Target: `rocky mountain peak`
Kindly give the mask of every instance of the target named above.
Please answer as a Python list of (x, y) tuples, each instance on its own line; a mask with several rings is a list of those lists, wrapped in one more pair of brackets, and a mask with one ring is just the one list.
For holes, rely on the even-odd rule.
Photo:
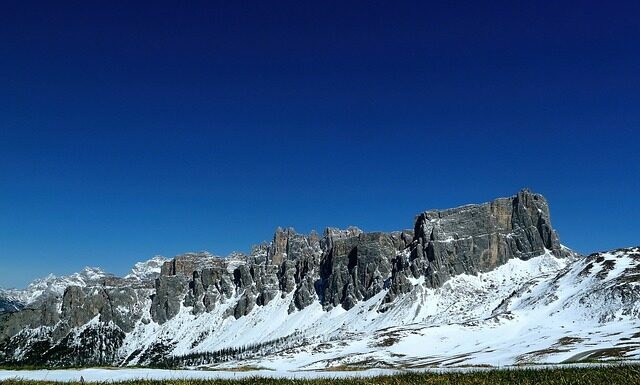
[(533, 193), (527, 189), (523, 189), (514, 196), (480, 204), (467, 205), (450, 209), (425, 211), (416, 217), (414, 228), (414, 238), (407, 253), (395, 258), (390, 290), (387, 296), (387, 301), (391, 302), (397, 295), (411, 290), (411, 279), (424, 277), (427, 285), (434, 288), (442, 286), (450, 277), (461, 274), (476, 274), (492, 270), (514, 258), (525, 260), (543, 254), (548, 250), (557, 257), (563, 257), (568, 254), (561, 246), (557, 233), (552, 228), (547, 200), (541, 195)]
[(126, 279), (147, 280), (156, 279), (160, 274), (162, 267), (164, 263), (169, 261), (169, 259), (163, 256), (156, 256), (146, 261), (136, 263), (130, 272), (130, 273), (125, 276)]

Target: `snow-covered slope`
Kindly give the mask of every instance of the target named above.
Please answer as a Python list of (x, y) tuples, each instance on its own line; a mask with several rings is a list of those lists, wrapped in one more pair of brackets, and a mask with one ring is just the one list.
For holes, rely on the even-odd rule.
[(476, 276), (462, 275), (454, 277), (439, 289), (427, 289), (419, 279), (414, 282), (415, 290), (402, 298), (388, 312), (378, 312), (384, 296), (383, 292), (347, 311), (338, 307), (326, 313), (319, 304), (288, 314), (289, 298), (278, 298), (236, 320), (222, 316), (231, 304), (195, 317), (188, 308), (183, 308), (177, 316), (163, 325), (142, 321), (126, 336), (121, 352), (129, 364), (137, 364), (142, 357), (134, 353), (144, 347), (163, 346), (164, 351), (176, 356), (193, 355), (181, 362), (191, 366), (207, 362), (207, 356), (196, 354), (263, 344), (207, 364), (219, 367), (249, 366), (296, 369), (319, 369), (344, 365), (361, 367), (410, 367), (464, 365), (503, 365), (576, 361), (587, 359), (635, 358), (640, 355), (640, 324), (638, 320), (640, 291), (635, 278), (640, 268), (639, 248), (592, 255), (586, 258), (559, 259), (548, 253), (526, 261), (512, 260), (493, 271)]
[(153, 279), (157, 278), (160, 274), (162, 265), (170, 259), (162, 256), (156, 256), (146, 261), (136, 263), (129, 274), (126, 275), (125, 278), (139, 280), (146, 280)]
[(150, 365), (174, 367), (223, 367), (249, 366), (295, 370), (353, 367), (407, 367), (523, 364), (640, 357), (640, 248), (628, 248), (581, 257), (562, 245), (551, 224), (547, 202), (541, 195), (522, 190), (516, 196), (478, 205), (421, 213), (416, 217), (413, 230), (366, 233), (358, 229), (326, 229), (324, 234), (300, 234), (291, 229), (277, 229), (272, 242), (257, 245), (249, 255), (236, 253), (224, 259), (205, 252), (183, 254), (168, 260), (159, 256), (138, 264), (122, 279), (92, 268), (67, 277), (52, 277), (32, 283), (25, 291), (6, 292), (2, 305), (10, 310), (0, 312), (0, 361), (11, 364), (68, 365)]
[[(290, 311), (292, 293), (275, 299), (237, 319), (227, 315), (241, 296), (235, 296), (210, 312), (194, 315), (192, 307), (182, 306), (175, 317), (162, 324), (152, 321), (149, 311), (152, 299), (140, 297), (136, 306), (141, 315), (132, 330), (125, 335), (116, 353), (116, 362), (127, 365), (146, 364), (161, 356), (174, 357), (170, 363), (188, 367), (201, 366), (224, 368), (247, 366), (288, 370), (363, 367), (415, 368), (438, 366), (501, 365), (572, 362), (597, 359), (640, 359), (640, 248), (629, 248), (582, 257), (557, 258), (550, 253), (526, 260), (514, 259), (490, 272), (473, 275), (462, 274), (451, 278), (440, 288), (428, 288), (421, 278), (413, 280), (411, 292), (398, 298), (390, 309), (384, 302), (386, 290), (348, 310), (340, 307), (327, 311), (317, 302), (299, 311)], [(87, 269), (67, 277), (50, 277), (35, 282), (16, 297), (27, 304), (46, 292), (62, 292), (68, 284), (87, 286), (108, 275), (97, 269)], [(137, 280), (157, 276), (163, 258), (156, 258), (135, 266), (128, 278)], [(78, 338), (88, 331), (99, 330), (101, 335), (117, 332), (94, 318), (74, 331), (71, 338)], [(46, 329), (40, 328), (22, 336), (37, 341), (48, 336)]]
[(442, 323), (435, 325), (415, 324), (408, 327), (397, 327), (375, 335), (374, 341), (391, 335), (394, 340), (381, 358), (388, 359), (398, 354), (404, 355), (392, 361), (409, 366), (434, 365), (500, 365), (543, 362), (552, 363), (578, 361), (588, 359), (603, 359), (638, 358), (640, 354), (640, 287), (637, 276), (640, 271), (640, 248), (631, 248), (596, 254), (576, 260), (552, 274), (544, 273), (532, 276), (530, 280), (514, 285), (514, 292), (505, 298), (493, 311), (480, 313), (464, 322)]

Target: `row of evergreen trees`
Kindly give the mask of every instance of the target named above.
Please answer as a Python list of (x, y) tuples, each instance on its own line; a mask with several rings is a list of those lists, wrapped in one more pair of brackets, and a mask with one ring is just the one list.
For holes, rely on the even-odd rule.
[(162, 368), (171, 368), (191, 366), (198, 366), (229, 361), (234, 360), (251, 358), (257, 356), (263, 356), (294, 347), (305, 345), (309, 343), (299, 330), (290, 335), (267, 341), (235, 347), (224, 348), (216, 351), (191, 353), (185, 355), (164, 357), (163, 360), (153, 365)]

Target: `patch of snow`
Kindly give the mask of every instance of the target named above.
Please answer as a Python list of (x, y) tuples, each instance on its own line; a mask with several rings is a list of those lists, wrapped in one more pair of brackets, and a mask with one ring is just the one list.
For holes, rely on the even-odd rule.
[(156, 256), (146, 261), (136, 263), (129, 274), (128, 274), (123, 278), (130, 279), (143, 280), (154, 279), (160, 274), (162, 266), (165, 262), (169, 261), (171, 259), (161, 256)]

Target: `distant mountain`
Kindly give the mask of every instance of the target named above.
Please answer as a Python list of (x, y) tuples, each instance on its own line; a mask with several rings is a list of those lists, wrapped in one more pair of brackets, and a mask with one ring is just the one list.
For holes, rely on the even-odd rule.
[(125, 279), (133, 279), (142, 281), (147, 280), (152, 280), (157, 278), (160, 274), (163, 264), (169, 260), (168, 258), (161, 256), (156, 256), (146, 261), (140, 262), (135, 264), (130, 273), (125, 276)]
[(51, 277), (33, 282), (26, 290), (0, 290), (0, 362), (7, 364), (76, 365), (144, 365), (182, 367), (217, 367), (254, 366), (290, 369), (320, 369), (332, 366), (367, 367), (410, 367), (476, 365), (502, 365), (606, 359), (636, 359), (640, 353), (640, 247), (580, 256), (560, 244), (559, 237), (551, 225), (548, 203), (543, 196), (524, 189), (514, 196), (487, 203), (419, 213), (412, 229), (388, 233), (366, 233), (354, 227), (344, 230), (329, 228), (322, 233), (300, 234), (291, 229), (277, 229), (272, 241), (255, 246), (249, 255), (236, 253), (224, 259), (204, 252), (179, 255), (170, 260), (160, 257), (136, 264), (129, 275), (120, 278), (92, 268), (68, 277)]
[(0, 295), (0, 313), (14, 312), (19, 310), (22, 309), (23, 305), (21, 303), (10, 298), (4, 297), (1, 293)]
[(62, 296), (66, 288), (70, 286), (86, 286), (98, 284), (102, 279), (112, 276), (99, 268), (91, 267), (85, 267), (82, 271), (71, 275), (58, 277), (52, 274), (47, 277), (33, 281), (25, 290), (9, 289), (0, 289), (0, 300), (11, 301), (21, 307), (37, 302), (41, 297), (52, 296)]

